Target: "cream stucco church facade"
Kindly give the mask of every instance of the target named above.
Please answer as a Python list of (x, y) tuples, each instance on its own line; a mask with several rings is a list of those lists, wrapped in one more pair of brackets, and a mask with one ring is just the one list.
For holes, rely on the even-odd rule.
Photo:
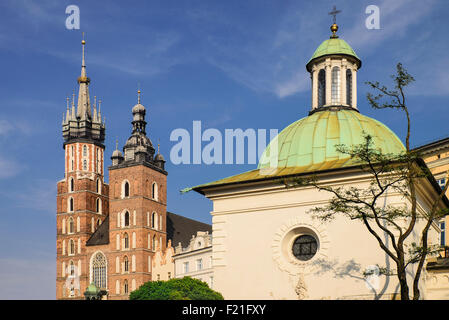
[[(323, 185), (364, 188), (369, 185), (372, 177), (355, 166), (347, 156), (334, 150), (337, 144), (353, 145), (363, 143), (362, 131), (372, 135), (376, 146), (386, 153), (398, 153), (404, 151), (403, 143), (390, 129), (378, 121), (363, 115), (363, 110), (357, 110), (357, 74), (361, 66), (361, 60), (347, 43), (336, 35), (338, 27), (334, 24), (331, 28), (333, 35), (320, 45), (305, 67), (311, 75), (312, 107), (308, 116), (293, 123), (282, 131), (266, 149), (257, 169), (217, 181), (191, 188), (212, 200), (214, 290), (221, 292), (226, 299), (397, 299), (400, 291), (397, 278), (384, 276), (368, 279), (363, 274), (377, 265), (394, 268), (394, 263), (385, 253), (360, 221), (340, 216), (329, 222), (313, 219), (309, 209), (326, 205), (332, 197), (330, 193), (318, 190), (312, 186), (287, 188), (278, 178), (314, 174)], [(418, 189), (418, 214), (426, 213), (439, 193), (431, 179), (422, 179)], [(400, 206), (409, 206), (410, 202), (399, 194), (390, 193), (382, 198), (385, 205)], [(430, 229), (429, 239), (432, 244), (439, 244), (439, 226), (435, 222)], [(422, 298), (426, 298), (426, 280), (428, 275), (424, 269), (421, 284)], [(275, 167), (268, 161), (275, 151), (277, 158)], [(417, 241), (417, 236), (412, 236), (409, 241)]]

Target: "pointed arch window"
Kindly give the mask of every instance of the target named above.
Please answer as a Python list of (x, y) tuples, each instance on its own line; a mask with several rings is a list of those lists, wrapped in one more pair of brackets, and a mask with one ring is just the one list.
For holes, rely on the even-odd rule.
[(69, 228), (68, 233), (70, 234), (74, 233), (74, 222), (73, 218), (69, 218)]
[(129, 183), (126, 181), (124, 185), (124, 197), (129, 197)]
[(347, 69), (346, 72), (346, 104), (350, 106), (352, 106), (352, 71), (349, 69)]
[(152, 199), (157, 200), (158, 200), (158, 187), (155, 181), (152, 185)]
[(75, 266), (73, 261), (71, 259), (70, 264), (70, 276), (75, 276)]
[(127, 256), (125, 256), (124, 259), (124, 272), (127, 273), (129, 272), (129, 261)]
[(130, 221), (129, 212), (126, 211), (124, 215), (124, 226), (129, 226)]
[(99, 194), (101, 194), (101, 183), (100, 179), (97, 179), (96, 182), (96, 192)]
[(101, 214), (101, 200), (102, 199), (98, 198), (97, 199), (95, 202), (95, 206), (96, 212)]
[(69, 187), (69, 192), (74, 192), (74, 178), (72, 177), (70, 178)]
[(154, 229), (158, 228), (157, 227), (157, 214), (154, 212), (152, 213), (151, 226)]
[(68, 210), (69, 212), (73, 212), (74, 210), (74, 201), (72, 197), (69, 198), (69, 203)]
[(129, 249), (129, 237), (127, 233), (125, 233), (124, 236), (124, 247), (125, 249)]
[(87, 161), (85, 158), (83, 161), (83, 170), (86, 171), (87, 171)]
[(70, 239), (69, 244), (69, 253), (70, 255), (74, 255), (75, 253), (75, 243), (73, 239)]
[(340, 68), (338, 67), (334, 67), (333, 69), (332, 67), (332, 72), (331, 81), (332, 79), (331, 86), (331, 101), (333, 105), (336, 105), (340, 103)]
[(326, 98), (326, 77), (325, 70), (323, 69), (321, 69), (318, 74), (318, 107), (320, 107), (324, 106)]
[(106, 288), (106, 269), (107, 265), (106, 258), (103, 253), (99, 252), (97, 253), (96, 253), (92, 260), (92, 282), (94, 282), (97, 287), (102, 288)]
[(127, 294), (128, 294), (129, 291), (128, 282), (127, 280), (124, 280), (124, 293)]
[(87, 156), (87, 147), (85, 144), (83, 147), (83, 155), (84, 157)]

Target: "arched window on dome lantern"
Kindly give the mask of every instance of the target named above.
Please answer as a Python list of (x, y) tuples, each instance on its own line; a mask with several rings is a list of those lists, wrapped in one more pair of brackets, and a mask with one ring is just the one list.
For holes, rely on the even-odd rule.
[(325, 70), (323, 69), (321, 69), (318, 74), (318, 107), (320, 107), (324, 106), (326, 98), (326, 87), (325, 89), (326, 83), (326, 79)]
[(352, 71), (349, 69), (347, 69), (346, 72), (346, 104), (350, 106), (352, 106)]
[(332, 67), (331, 81), (332, 79), (331, 86), (331, 103), (334, 105), (340, 104), (340, 82), (341, 84), (340, 75), (340, 71), (339, 67), (334, 67), (333, 69)]

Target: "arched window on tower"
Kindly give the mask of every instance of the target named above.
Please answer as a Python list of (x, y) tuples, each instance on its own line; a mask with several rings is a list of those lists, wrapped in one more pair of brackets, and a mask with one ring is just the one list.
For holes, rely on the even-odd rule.
[(126, 211), (124, 215), (124, 226), (129, 226), (129, 222), (130, 218), (129, 216), (129, 212)]
[(158, 187), (155, 181), (152, 185), (152, 199), (157, 200), (158, 200)]
[(331, 87), (331, 101), (333, 105), (341, 104), (340, 103), (340, 71), (339, 67), (336, 67), (332, 68), (332, 75), (331, 80), (332, 78)]
[(326, 87), (325, 70), (323, 69), (321, 69), (318, 74), (318, 107), (320, 107), (324, 106), (326, 98)]
[(74, 255), (75, 253), (75, 243), (73, 239), (70, 239), (69, 244), (69, 255)]
[(96, 192), (99, 194), (101, 194), (101, 183), (100, 179), (97, 179), (96, 182)]
[(101, 205), (102, 207), (101, 199), (97, 198), (96, 201), (96, 212), (100, 214), (101, 214)]
[(352, 106), (352, 71), (349, 69), (347, 69), (346, 72), (346, 104), (350, 106)]
[(87, 161), (85, 158), (83, 161), (83, 170), (86, 171), (87, 171)]
[(74, 233), (74, 222), (73, 218), (69, 218), (69, 226), (68, 230), (69, 228), (68, 233), (70, 234)]
[(157, 214), (154, 212), (152, 213), (151, 226), (154, 229), (158, 228), (157, 227)]
[(124, 272), (127, 273), (129, 272), (129, 261), (127, 256), (125, 256), (124, 259)]
[(128, 282), (127, 280), (124, 280), (124, 294), (128, 294), (129, 291)]
[(101, 252), (97, 252), (99, 253), (96, 253), (92, 260), (92, 282), (94, 282), (97, 287), (102, 288), (106, 288), (106, 268), (107, 264), (106, 262), (106, 258)]
[(69, 204), (68, 208), (69, 206), (68, 210), (69, 212), (73, 212), (74, 210), (74, 201), (72, 197), (70, 197), (69, 200)]
[(70, 276), (75, 276), (75, 266), (73, 261), (71, 259), (70, 264)]
[(69, 187), (69, 192), (74, 192), (74, 178), (72, 177), (70, 178)]
[(129, 249), (129, 237), (127, 233), (125, 233), (124, 236), (124, 247), (125, 249)]
[(83, 147), (83, 155), (84, 157), (87, 156), (87, 147), (85, 144)]
[(124, 197), (129, 197), (129, 183), (126, 181), (124, 185)]

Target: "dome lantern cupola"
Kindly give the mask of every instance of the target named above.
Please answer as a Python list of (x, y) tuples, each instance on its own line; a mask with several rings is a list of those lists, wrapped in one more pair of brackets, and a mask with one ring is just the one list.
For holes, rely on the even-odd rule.
[(325, 109), (334, 108), (344, 108), (357, 110), (357, 72), (361, 65), (361, 61), (349, 44), (337, 36), (338, 26), (336, 23), (335, 15), (340, 12), (334, 6), (334, 10), (330, 14), (334, 15), (334, 22), (331, 27), (332, 35), (317, 48), (306, 66), (307, 71), (311, 74), (312, 84), (312, 108), (311, 113)]

